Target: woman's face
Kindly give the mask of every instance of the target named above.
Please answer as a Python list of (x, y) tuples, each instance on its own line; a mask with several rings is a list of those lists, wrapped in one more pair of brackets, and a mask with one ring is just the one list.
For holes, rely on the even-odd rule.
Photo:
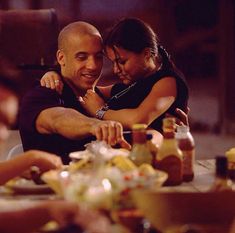
[(115, 46), (114, 48), (107, 47), (106, 50), (107, 55), (109, 59), (113, 62), (113, 70), (115, 74), (119, 76), (120, 80), (125, 84), (130, 84), (142, 78), (146, 75), (146, 61), (145, 54), (146, 53), (142, 52), (140, 54), (129, 51)]

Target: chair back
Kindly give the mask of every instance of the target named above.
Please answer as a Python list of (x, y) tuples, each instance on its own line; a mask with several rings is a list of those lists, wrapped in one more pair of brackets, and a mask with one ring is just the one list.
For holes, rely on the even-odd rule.
[(19, 67), (23, 69), (34, 69), (35, 67), (39, 68), (46, 65), (50, 66), (55, 63), (55, 55), (57, 47), (58, 26), (58, 22), (55, 10), (53, 9), (43, 9), (39, 10), (16, 10), (0, 11), (0, 47), (1, 55), (7, 58)]

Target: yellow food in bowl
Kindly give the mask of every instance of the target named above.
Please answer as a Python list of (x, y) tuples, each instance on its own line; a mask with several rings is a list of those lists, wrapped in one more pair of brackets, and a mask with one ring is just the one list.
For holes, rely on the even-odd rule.
[(41, 178), (44, 182), (48, 184), (53, 191), (60, 196), (63, 196), (63, 190), (60, 183), (59, 176), (60, 171), (56, 170), (51, 170), (42, 174)]

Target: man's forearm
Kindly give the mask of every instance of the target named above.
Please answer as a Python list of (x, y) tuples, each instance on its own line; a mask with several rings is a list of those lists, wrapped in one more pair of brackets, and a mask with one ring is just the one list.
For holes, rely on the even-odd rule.
[(45, 110), (39, 115), (37, 120), (36, 123), (36, 127), (39, 132), (45, 134), (52, 134), (54, 133), (62, 135), (67, 138), (72, 139), (79, 139), (92, 135), (92, 126), (99, 120), (91, 118), (90, 118), (84, 115), (73, 109), (71, 109), (56, 107), (57, 108), (53, 108)]
[(62, 117), (62, 115), (57, 118), (54, 125), (55, 127), (55, 132), (66, 137), (66, 138), (73, 139), (80, 139), (92, 135), (92, 126), (99, 120), (87, 117), (78, 112), (74, 112), (70, 111), (71, 112), (66, 112)]

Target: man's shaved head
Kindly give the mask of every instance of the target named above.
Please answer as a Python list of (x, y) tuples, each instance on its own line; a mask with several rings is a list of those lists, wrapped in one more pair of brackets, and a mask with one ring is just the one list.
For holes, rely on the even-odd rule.
[(97, 28), (96, 28), (92, 25), (86, 22), (82, 21), (76, 21), (78, 22), (71, 23), (62, 29), (60, 33), (59, 32), (58, 43), (58, 49), (63, 50), (67, 47), (66, 46), (67, 41), (70, 37), (71, 36), (78, 36), (78, 37), (82, 35), (95, 35), (100, 37), (101, 39), (101, 36)]
[(90, 24), (82, 21), (79, 21), (72, 23), (63, 28), (59, 35), (58, 39), (58, 43), (57, 60), (60, 65), (61, 69), (61, 73), (65, 82), (72, 87), (78, 96), (83, 96), (88, 89), (92, 89), (94, 83), (100, 76), (103, 64), (103, 47), (102, 38), (97, 28)]

